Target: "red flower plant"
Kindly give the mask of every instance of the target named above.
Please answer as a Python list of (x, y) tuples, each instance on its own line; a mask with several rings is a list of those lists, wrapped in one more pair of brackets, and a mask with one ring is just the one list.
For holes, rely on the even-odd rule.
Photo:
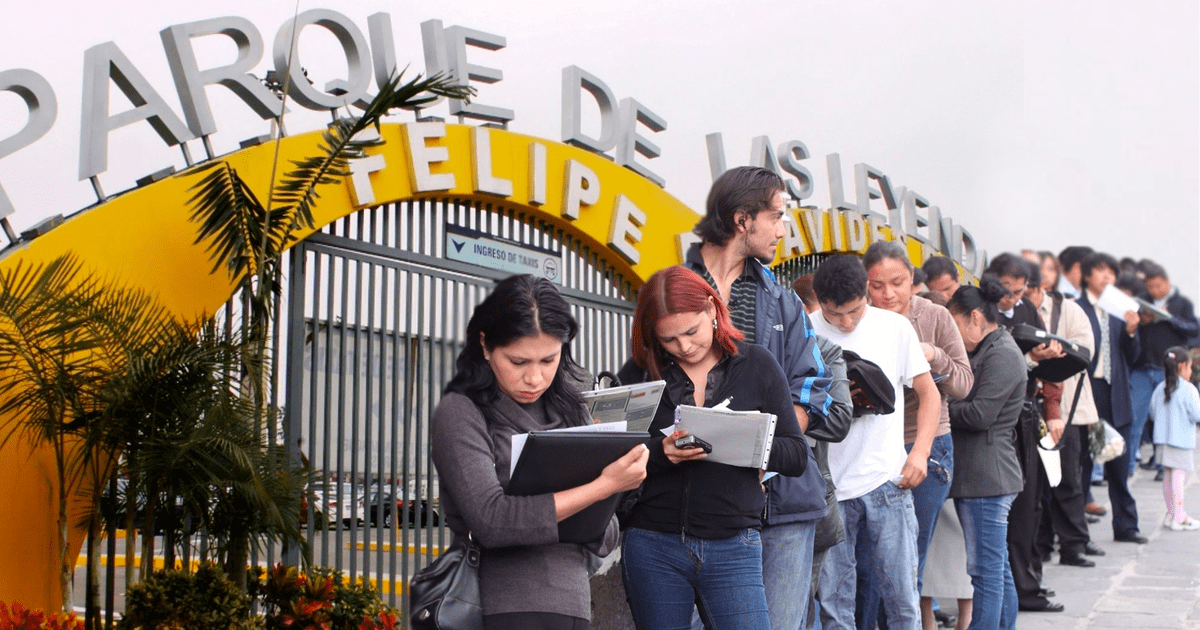
[(74, 612), (65, 615), (57, 614), (53, 615), (47, 620), (45, 613), (39, 610), (27, 610), (19, 601), (13, 601), (11, 610), (4, 602), (0, 601), (0, 630), (82, 630), (84, 626), (83, 621), (77, 618)]

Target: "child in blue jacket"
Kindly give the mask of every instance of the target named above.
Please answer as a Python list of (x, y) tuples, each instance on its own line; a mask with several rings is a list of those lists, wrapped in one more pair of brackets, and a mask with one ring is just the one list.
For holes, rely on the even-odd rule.
[(1150, 416), (1154, 422), (1153, 440), (1156, 447), (1156, 454), (1164, 469), (1163, 491), (1167, 509), (1163, 526), (1175, 531), (1200, 529), (1200, 521), (1188, 516), (1183, 505), (1185, 471), (1194, 470), (1195, 425), (1200, 423), (1200, 392), (1190, 381), (1192, 366), (1188, 349), (1181, 347), (1168, 348), (1163, 361), (1166, 379), (1154, 391), (1151, 399)]

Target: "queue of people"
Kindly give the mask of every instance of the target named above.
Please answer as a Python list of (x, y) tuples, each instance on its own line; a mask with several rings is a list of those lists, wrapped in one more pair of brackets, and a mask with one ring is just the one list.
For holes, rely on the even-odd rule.
[[(645, 443), (635, 447), (586, 484), (550, 494), (523, 497), (506, 495), (513, 434), (587, 424), (578, 386), (588, 380), (569, 352), (579, 328), (552, 282), (525, 275), (505, 279), (473, 312), (453, 377), (432, 419), (433, 452), (447, 524), (457, 538), (469, 536), (483, 547), (479, 576), (484, 628), (588, 628), (591, 612), (588, 578), (600, 558), (621, 548), (621, 573), (633, 621), (639, 629), (932, 629), (938, 622), (936, 598), (957, 599), (957, 628), (1014, 628), (1018, 610), (1062, 611), (1041, 581), (1041, 566), (1056, 544), (1062, 563), (1088, 567), (1086, 554), (1103, 553), (1087, 533), (1091, 426), (1106, 420), (1135, 448), (1141, 388), (1149, 387), (1141, 420), (1153, 421), (1154, 466), (1162, 465), (1168, 529), (1200, 529), (1182, 505), (1182, 490), (1200, 410), (1185, 343), (1199, 331), (1190, 303), (1171, 288), (1161, 267), (1144, 266), (1145, 299), (1172, 314), (1156, 321), (1130, 312), (1120, 319), (1095, 306), (1099, 295), (1118, 279), (1121, 264), (1102, 254), (1070, 248), (1061, 255), (997, 256), (977, 286), (959, 285), (955, 265), (937, 256), (916, 269), (902, 244), (877, 241), (862, 256), (833, 255), (788, 291), (766, 268), (784, 234), (784, 182), (771, 170), (742, 166), (715, 181), (684, 265), (659, 270), (639, 289), (627, 362), (618, 375), (624, 384), (663, 379), (665, 388)], [(711, 462), (703, 449), (676, 445), (687, 431), (671, 429), (679, 405), (763, 411), (777, 416), (774, 442), (764, 471)], [(1019, 322), (1096, 350), (1087, 369), (1061, 383), (1037, 377), (1038, 365), (1064, 355), (1057, 341), (1022, 352), (1009, 329)], [(1116, 541), (1144, 543), (1126, 481), (1131, 463), (1128, 455), (1105, 462)], [(604, 536), (589, 544), (559, 542), (557, 523), (618, 492), (625, 495)], [(1053, 448), (1062, 472), (1056, 484), (1046, 476), (1038, 448)]]

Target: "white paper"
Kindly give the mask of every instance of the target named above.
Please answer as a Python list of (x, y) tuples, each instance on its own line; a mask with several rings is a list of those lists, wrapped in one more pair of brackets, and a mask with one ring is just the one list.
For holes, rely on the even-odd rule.
[(1140, 309), (1136, 300), (1118, 289), (1113, 285), (1108, 285), (1101, 294), (1096, 302), (1096, 306), (1124, 321), (1126, 312), (1132, 311), (1136, 313)]
[(1061, 459), (1059, 451), (1053, 450), (1055, 444), (1050, 434), (1040, 438), (1038, 451), (1048, 482), (1051, 487), (1057, 487), (1062, 480)]
[[(627, 423), (623, 421), (600, 423), (550, 430), (550, 432), (622, 432), (627, 431)], [(529, 433), (513, 434), (511, 441), (510, 472), (510, 478), (513, 473), (528, 438)]]

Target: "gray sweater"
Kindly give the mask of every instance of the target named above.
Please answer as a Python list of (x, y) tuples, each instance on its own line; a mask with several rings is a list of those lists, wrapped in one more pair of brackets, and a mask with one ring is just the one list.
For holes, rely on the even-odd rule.
[[(551, 494), (517, 497), (504, 494), (509, 480), (511, 438), (514, 434), (567, 427), (568, 422), (552, 414), (540, 400), (530, 405), (521, 405), (502, 395), (497, 406), (501, 418), (489, 425), (478, 408), (467, 396), (448, 392), (435, 410), (431, 426), (433, 460), (440, 476), (442, 508), (449, 528), (458, 534), (469, 532), (484, 548), (480, 571), (481, 593), (484, 615), (518, 612), (546, 612), (591, 619), (590, 593), (585, 546), (559, 542), (554, 500)], [(590, 550), (603, 556), (616, 547), (618, 534), (615, 517), (610, 523), (602, 545)]]

